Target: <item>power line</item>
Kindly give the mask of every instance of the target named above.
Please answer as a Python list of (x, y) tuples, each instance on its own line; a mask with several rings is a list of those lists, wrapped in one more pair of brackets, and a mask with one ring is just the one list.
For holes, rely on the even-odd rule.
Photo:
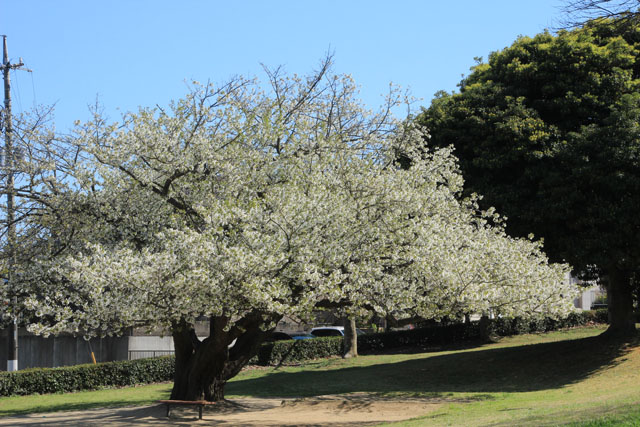
[(19, 109), (20, 112), (24, 112), (24, 109), (22, 105), (20, 89), (20, 83), (18, 79), (18, 74), (14, 72), (13, 75), (15, 80), (15, 84), (11, 87), (14, 88), (14, 92), (17, 96), (18, 105)]
[(37, 107), (37, 100), (35, 87), (33, 74), (35, 74), (32, 72), (30, 73), (32, 86), (33, 102), (33, 106), (34, 108)]

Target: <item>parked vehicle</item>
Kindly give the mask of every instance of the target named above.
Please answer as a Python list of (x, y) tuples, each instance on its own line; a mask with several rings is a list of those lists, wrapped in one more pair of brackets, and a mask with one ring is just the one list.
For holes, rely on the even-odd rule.
[[(321, 327), (313, 327), (310, 333), (316, 337), (339, 336), (344, 336), (344, 326), (323, 326)], [(366, 333), (360, 329), (356, 329), (357, 335), (363, 335)]]
[(280, 331), (275, 331), (267, 341), (271, 341), (294, 340), (301, 340), (315, 338), (315, 336), (313, 335), (301, 333), (290, 334)]
[(315, 338), (315, 336), (310, 334), (302, 333), (300, 334), (292, 335), (292, 338), (295, 340), (302, 340)]

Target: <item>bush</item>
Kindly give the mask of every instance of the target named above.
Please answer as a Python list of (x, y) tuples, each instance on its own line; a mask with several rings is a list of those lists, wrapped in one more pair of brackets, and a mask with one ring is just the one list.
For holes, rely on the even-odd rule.
[(606, 323), (606, 314), (603, 319), (596, 311), (582, 311), (571, 313), (566, 319), (554, 319), (548, 318), (542, 319), (524, 320), (520, 318), (505, 318), (493, 319), (491, 322), (492, 334), (499, 336), (508, 336), (536, 332), (545, 332), (584, 325), (591, 323)]
[[(411, 330), (395, 331), (358, 336), (358, 351), (362, 353), (382, 351), (395, 348), (407, 347), (424, 348), (448, 344), (474, 341), (478, 341), (482, 339), (479, 322), (455, 323), (435, 324)], [(342, 354), (343, 348), (342, 337), (327, 337), (308, 340), (297, 340), (281, 341), (263, 344), (258, 355), (250, 362), (262, 365), (275, 365), (331, 356), (338, 356)], [(593, 323), (606, 323), (606, 310), (604, 318), (596, 311), (583, 311), (570, 314), (566, 319), (557, 320), (548, 318), (542, 319), (502, 318), (492, 319), (488, 324), (488, 335), (501, 336), (508, 336), (536, 332), (544, 332)]]
[(358, 337), (358, 349), (360, 352), (377, 351), (388, 349), (404, 347), (415, 347), (424, 348), (430, 346), (477, 340), (480, 336), (480, 331), (477, 321), (467, 324), (460, 323), (440, 326), (436, 325), (409, 330), (397, 331), (368, 335), (363, 335)]
[(341, 337), (322, 337), (310, 339), (278, 341), (274, 342), (264, 343), (259, 350), (258, 355), (249, 362), (261, 365), (277, 365), (284, 362), (290, 363), (319, 358), (324, 358), (336, 355), (341, 355), (343, 351), (343, 341)]
[(0, 372), (0, 392), (1, 396), (68, 392), (95, 389), (103, 387), (124, 386), (158, 382), (172, 380), (174, 372), (174, 356), (169, 356), (129, 361), (107, 362), (94, 365), (90, 364), (56, 368), (43, 368), (29, 369), (16, 372)]

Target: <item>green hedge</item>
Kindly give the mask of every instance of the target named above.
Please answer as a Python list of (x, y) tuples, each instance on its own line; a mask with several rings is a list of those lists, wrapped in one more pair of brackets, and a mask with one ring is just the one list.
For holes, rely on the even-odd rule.
[[(166, 356), (139, 360), (101, 363), (94, 365), (79, 365), (70, 367), (29, 369), (10, 373), (0, 371), (0, 396), (66, 392), (167, 381), (172, 380), (174, 373), (174, 356)], [(382, 351), (395, 348), (408, 347), (422, 348), (440, 345), (473, 341), (481, 339), (480, 324), (477, 322), (436, 325), (410, 330), (396, 331), (358, 336), (358, 351), (362, 353)], [(257, 355), (249, 363), (263, 365), (273, 365), (341, 355), (343, 351), (343, 337), (324, 337), (315, 339), (281, 341), (266, 343), (262, 345)], [(587, 324), (606, 322), (607, 312), (598, 310), (575, 313), (562, 320), (545, 319), (541, 320), (508, 319), (504, 318), (496, 319), (489, 322), (489, 333), (500, 336), (514, 335), (532, 332), (541, 332)]]
[(55, 368), (42, 368), (28, 369), (16, 372), (0, 372), (0, 396), (67, 392), (96, 389), (104, 387), (125, 386), (173, 380), (174, 368), (174, 356), (165, 356), (164, 357), (101, 363), (95, 365), (89, 364)]
[[(358, 336), (358, 351), (362, 354), (369, 352), (377, 352), (395, 348), (408, 347), (423, 348), (456, 343), (475, 341), (482, 339), (479, 321), (469, 323), (455, 323), (444, 325), (435, 325), (415, 329), (365, 335)], [(252, 359), (251, 363), (263, 365), (275, 365), (331, 356), (341, 355), (343, 347), (342, 337), (328, 337), (306, 340), (282, 341), (264, 344), (256, 358)], [(584, 311), (570, 314), (566, 319), (557, 320), (551, 319), (527, 320), (520, 318), (504, 318), (492, 319), (488, 324), (488, 335), (507, 336), (535, 332), (543, 332), (593, 323), (606, 323), (606, 310), (603, 318), (602, 313), (594, 311)]]
[(325, 358), (331, 356), (342, 354), (343, 342), (342, 337), (320, 337), (311, 339), (278, 341), (266, 343), (262, 345), (257, 356), (252, 359), (249, 363), (261, 365), (277, 365), (284, 362), (290, 363), (319, 358)]
[[(479, 322), (471, 322), (469, 323), (456, 323), (442, 326), (436, 325), (411, 330), (395, 331), (381, 334), (363, 335), (358, 338), (358, 350), (363, 354), (369, 351), (381, 351), (387, 349), (402, 347), (414, 347), (423, 348), (458, 343), (481, 340), (483, 336)], [(493, 319), (488, 322), (486, 334), (497, 336), (508, 336), (536, 332), (543, 332), (593, 323), (599, 323), (595, 312), (586, 311), (574, 313), (565, 319), (560, 320), (548, 319), (530, 320), (519, 318), (503, 318)]]
[(436, 325), (420, 328), (367, 335), (358, 336), (358, 351), (363, 354), (370, 352), (382, 351), (395, 348), (408, 347), (417, 347), (422, 348), (431, 346), (476, 340), (480, 337), (478, 322), (472, 322), (470, 323), (459, 323), (441, 326)]
[(565, 328), (585, 325), (591, 323), (606, 323), (607, 314), (605, 309), (603, 319), (599, 311), (585, 311), (572, 313), (567, 318), (558, 320), (548, 318), (544, 319), (528, 320), (520, 318), (503, 318), (493, 319), (490, 324), (490, 334), (500, 336), (508, 336), (536, 332), (545, 332)]

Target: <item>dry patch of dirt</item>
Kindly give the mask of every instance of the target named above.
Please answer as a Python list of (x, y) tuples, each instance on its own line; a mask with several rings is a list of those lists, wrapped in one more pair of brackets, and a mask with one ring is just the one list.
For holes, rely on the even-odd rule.
[(441, 399), (417, 398), (389, 398), (363, 394), (334, 396), (320, 396), (311, 398), (291, 399), (259, 399), (255, 398), (239, 399), (224, 402), (206, 409), (201, 420), (197, 419), (197, 409), (190, 407), (172, 407), (170, 419), (166, 417), (166, 409), (164, 405), (158, 405), (143, 407), (109, 408), (72, 412), (63, 412), (44, 414), (36, 414), (0, 419), (0, 425), (59, 426), (106, 426), (115, 427), (137, 425), (205, 425), (230, 426), (320, 426), (325, 427), (374, 425), (379, 423), (404, 420), (424, 415), (440, 407), (445, 401)]
[(383, 398), (363, 394), (344, 396), (325, 396), (281, 401), (279, 405), (257, 410), (254, 401), (237, 402), (239, 409), (226, 414), (207, 413), (207, 418), (213, 420), (223, 426), (241, 425), (268, 426), (332, 426), (373, 425), (383, 422), (398, 421), (418, 417), (436, 409), (443, 404), (442, 400), (416, 399)]

